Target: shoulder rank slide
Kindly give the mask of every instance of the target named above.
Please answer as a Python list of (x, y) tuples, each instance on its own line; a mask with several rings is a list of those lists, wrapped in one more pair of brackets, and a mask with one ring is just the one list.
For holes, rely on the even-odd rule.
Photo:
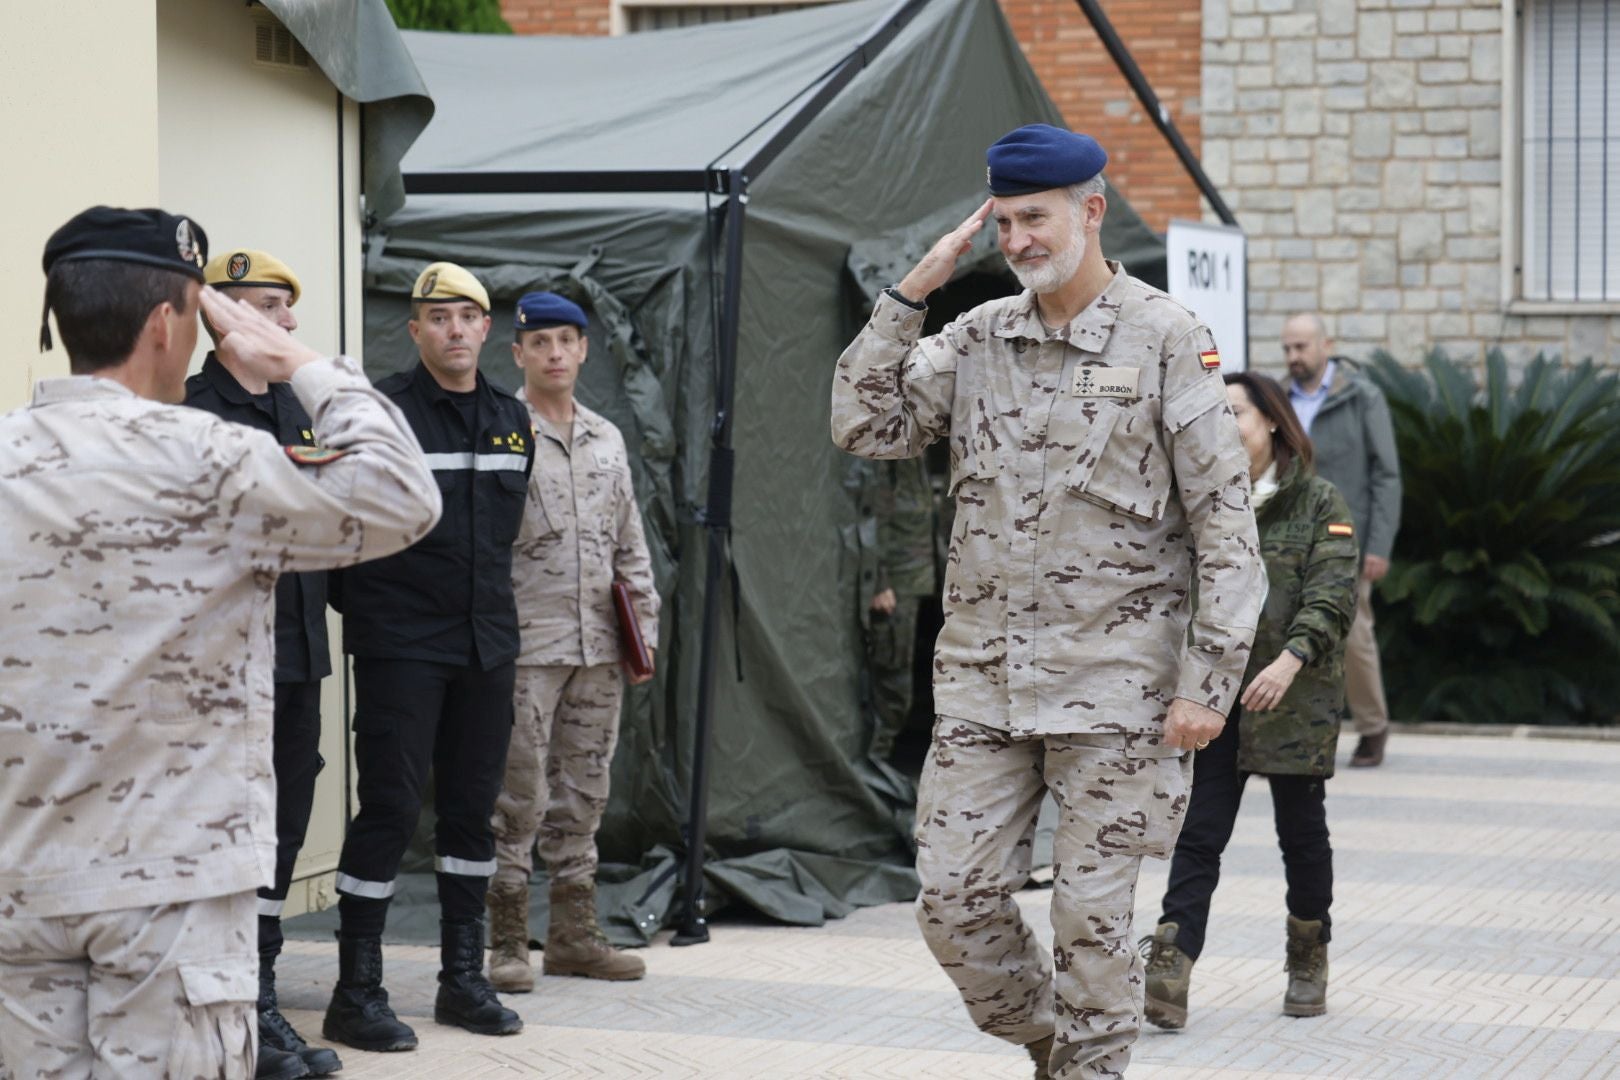
[(1327, 533), (1332, 536), (1349, 537), (1354, 535), (1354, 529), (1352, 524), (1344, 523), (1331, 523), (1327, 525)]
[(317, 446), (288, 445), (283, 447), (287, 455), (295, 464), (306, 466), (319, 466), (329, 464), (348, 454), (348, 450)]

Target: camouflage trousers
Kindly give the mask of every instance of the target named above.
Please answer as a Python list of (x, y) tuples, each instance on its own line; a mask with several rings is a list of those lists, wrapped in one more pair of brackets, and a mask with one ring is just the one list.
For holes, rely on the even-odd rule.
[(254, 891), (180, 904), (61, 917), (0, 919), (0, 1077), (16, 1080), (78, 1077), (191, 1080), (246, 1080), (254, 1075), (257, 1037), (256, 1003), (258, 966)]
[[(1138, 871), (1143, 856), (1166, 858), (1174, 848), (1190, 791), (1191, 756), (1160, 746), (1156, 737), (1125, 735), (1078, 735), (1014, 738), (1007, 732), (948, 717), (939, 717), (921, 779), (917, 815), (918, 922), (931, 951), (956, 985), (974, 1022), (985, 1032), (1022, 1045), (1056, 1033), (1050, 1068), (1053, 1078), (1123, 1077), (1142, 1019), (1144, 965), (1134, 946), (1132, 924)], [(1029, 877), (1038, 810), (1047, 790), (1057, 802), (1051, 919), (1055, 939), (1050, 958), (1026, 925), (1013, 895)]]
[(898, 595), (894, 612), (888, 615), (871, 612), (867, 639), (874, 711), (874, 731), (869, 751), (874, 758), (886, 759), (892, 751), (897, 738), (909, 719), (912, 707), (914, 675), (913, 666), (920, 597)]
[(503, 785), (492, 819), (496, 842), (496, 886), (513, 886), (529, 881), (536, 845), (553, 882), (594, 882), (598, 859), (595, 837), (608, 801), (611, 763), (617, 740), (623, 684), (618, 664), (586, 666), (519, 666), (517, 672), (514, 727), (507, 758)]

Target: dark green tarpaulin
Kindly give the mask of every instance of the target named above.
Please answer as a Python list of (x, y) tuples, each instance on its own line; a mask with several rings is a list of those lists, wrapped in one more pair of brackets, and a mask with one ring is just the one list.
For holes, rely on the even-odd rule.
[[(834, 361), (847, 342), (849, 310), (903, 270), (984, 198), (984, 147), (1017, 124), (1063, 121), (1033, 75), (995, 0), (932, 0), (751, 185), (747, 210), (735, 409), (735, 600), (727, 593), (717, 656), (707, 879), (711, 901), (740, 901), (787, 922), (814, 923), (857, 906), (913, 896), (910, 784), (864, 757), (870, 730), (860, 702), (860, 507), (845, 483), (851, 461), (830, 444), (827, 405)], [(426, 262), (447, 258), (472, 268), (491, 289), (496, 324), (481, 358), (485, 374), (508, 388), (518, 384), (509, 351), (512, 302), (528, 288), (555, 288), (583, 301), (596, 317), (580, 397), (622, 427), (632, 452), (665, 606), (657, 682), (629, 693), (601, 847), (614, 877), (634, 879), (612, 892), (616, 936), (648, 936), (647, 905), (668, 901), (685, 814), (703, 589), (703, 507), (713, 411), (719, 245), (711, 253), (703, 195), (417, 196), (369, 236), (366, 359), (374, 377), (415, 363), (405, 329), (408, 288)], [(743, 161), (891, 8), (890, 0), (859, 0), (770, 17), (616, 38), (537, 38), (408, 33), (403, 36), (439, 111), (404, 161), (404, 172), (706, 168)], [(1141, 273), (1162, 275), (1163, 247), (1115, 193), (1103, 234), (1104, 250)], [(969, 263), (998, 259), (988, 235)]]

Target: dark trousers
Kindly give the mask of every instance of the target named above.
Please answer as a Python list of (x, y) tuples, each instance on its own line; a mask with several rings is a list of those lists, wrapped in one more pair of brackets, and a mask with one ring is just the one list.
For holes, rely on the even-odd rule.
[(501, 788), (513, 722), (514, 663), (484, 671), (472, 666), (357, 658), (355, 664), (356, 710), (354, 724), (359, 810), (348, 831), (340, 860), (338, 882), (342, 934), (355, 937), (380, 936), (400, 863), (415, 830), (430, 769), (434, 778), (436, 866), (442, 919), (460, 921), (482, 917), (488, 880), (495, 870), (492, 812)]
[[(1220, 736), (1195, 755), (1193, 788), (1188, 811), (1173, 856), (1161, 920), (1178, 924), (1176, 945), (1195, 960), (1203, 949), (1211, 899), (1219, 879), (1221, 857), (1231, 837), (1248, 773), (1238, 770), (1241, 707), (1235, 707)], [(1330, 938), (1332, 890), (1332, 856), (1325, 813), (1325, 792), (1323, 778), (1299, 775), (1269, 775), (1276, 829), (1285, 869), (1287, 911), (1298, 919), (1323, 921), (1323, 942)]]
[(277, 842), (276, 864), (273, 887), (258, 889), (258, 933), (260, 957), (277, 957), (284, 942), (279, 918), (291, 882), (296, 859), (304, 843), (312, 809), (317, 776), (325, 764), (318, 751), (320, 732), (320, 680), (274, 684), (273, 757), (277, 800), (276, 816)]

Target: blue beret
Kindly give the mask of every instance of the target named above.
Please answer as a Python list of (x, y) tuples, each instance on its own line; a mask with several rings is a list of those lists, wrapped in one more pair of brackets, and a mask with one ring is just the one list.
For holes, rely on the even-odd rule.
[(1044, 124), (1032, 124), (1015, 129), (990, 146), (987, 151), (987, 177), (990, 193), (995, 196), (1016, 196), (1082, 183), (1095, 177), (1107, 164), (1107, 153), (1093, 137)]
[(583, 332), (589, 326), (586, 314), (577, 304), (557, 294), (550, 292), (531, 292), (521, 297), (518, 301), (514, 318), (514, 327), (519, 330), (536, 329), (561, 325), (573, 325)]

